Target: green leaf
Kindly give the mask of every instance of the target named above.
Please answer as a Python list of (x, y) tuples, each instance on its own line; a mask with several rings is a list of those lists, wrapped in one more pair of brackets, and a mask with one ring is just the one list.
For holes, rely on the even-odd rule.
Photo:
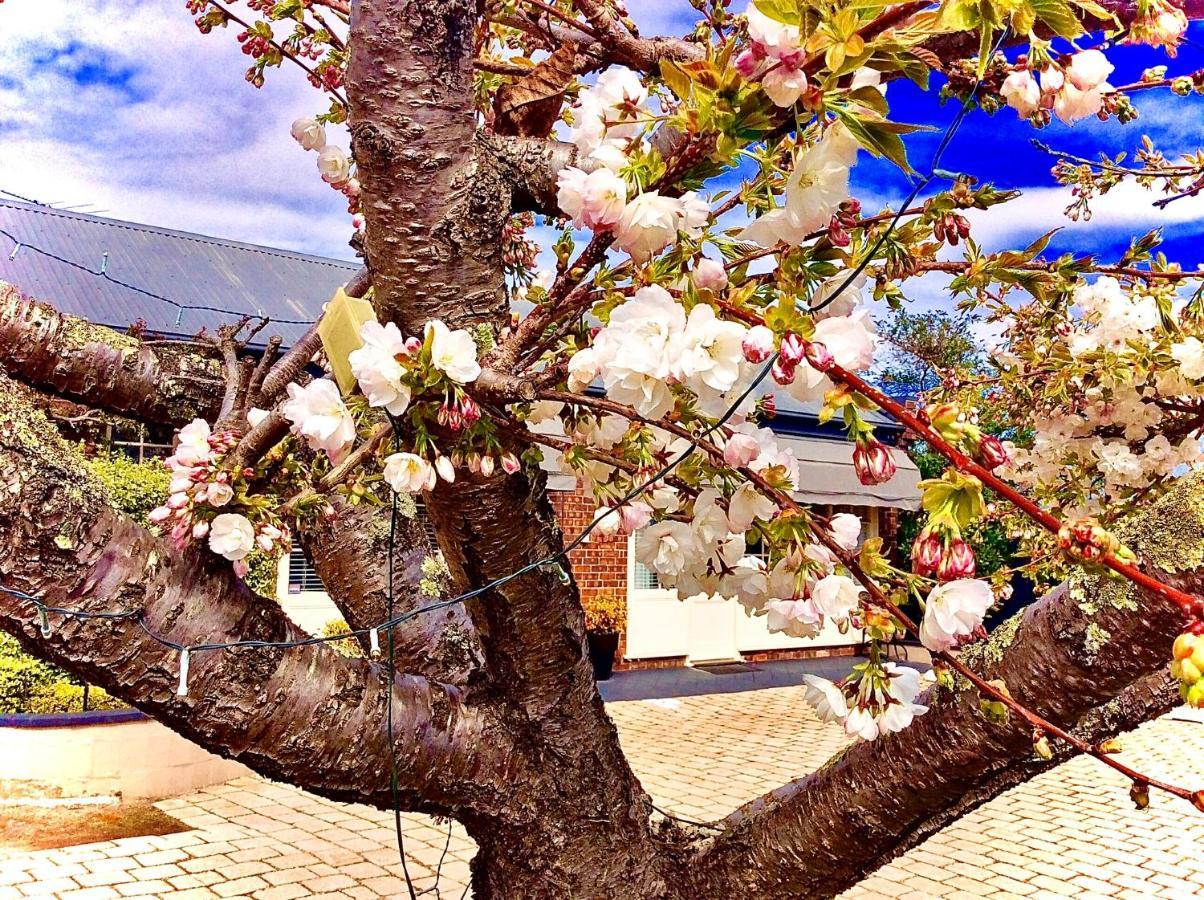
[(753, 5), (758, 11), (769, 18), (782, 23), (798, 26), (802, 23), (803, 14), (798, 0), (758, 0)]
[(663, 80), (679, 99), (685, 100), (690, 97), (692, 84), (689, 75), (676, 63), (667, 59), (662, 59), (660, 65), (660, 73)]
[(1029, 0), (1037, 18), (1046, 24), (1058, 35), (1065, 38), (1075, 38), (1084, 32), (1079, 20), (1075, 15), (1069, 3), (1064, 0)]
[(946, 0), (940, 10), (939, 26), (942, 30), (955, 31), (970, 31), (976, 29), (980, 23), (981, 18), (977, 0)]
[(884, 120), (866, 121), (848, 111), (841, 111), (840, 116), (848, 130), (859, 143), (874, 155), (887, 158), (896, 164), (905, 172), (910, 173), (914, 171), (907, 160), (906, 149), (898, 133), (898, 129), (889, 127), (898, 123), (889, 123)]

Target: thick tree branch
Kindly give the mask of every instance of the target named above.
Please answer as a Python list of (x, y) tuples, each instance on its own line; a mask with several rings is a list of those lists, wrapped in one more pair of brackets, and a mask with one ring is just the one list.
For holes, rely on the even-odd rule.
[(692, 62), (704, 58), (705, 52), (701, 46), (681, 39), (664, 37), (642, 38), (635, 36), (622, 25), (614, 15), (611, 4), (605, 0), (575, 0), (574, 5), (581, 10), (599, 37), (598, 42), (603, 48), (603, 55), (607, 62), (620, 64), (644, 72), (658, 74), (661, 61)]
[[(301, 542), (336, 606), (353, 629), (367, 628), (388, 618), (388, 573), (384, 561), (387, 557), (390, 509), (366, 504), (352, 505), (335, 494), (329, 500), (334, 514), (315, 518), (300, 529)], [(398, 669), (465, 686), (480, 667), (480, 650), (471, 621), (459, 604), (413, 618), (394, 629), (395, 655)], [(399, 514), (393, 554), (394, 614), (401, 614), (436, 600), (421, 593), (423, 559), (435, 555), (419, 517)], [(360, 643), (367, 648), (369, 641), (365, 638)]]
[[(192, 655), (187, 697), (176, 694), (179, 653), (156, 642), (133, 620), (54, 619), (50, 637), (41, 637), (32, 605), (0, 592), (0, 628), (15, 635), (26, 648), (126, 700), (208, 749), (238, 760), (264, 774), (339, 799), (390, 805), (388, 751), (381, 725), (388, 687), (379, 664), (341, 658), (328, 648), (316, 646), (279, 650), (255, 649), (197, 652)], [(0, 585), (30, 593), (56, 605), (92, 611), (142, 610), (147, 629), (182, 645), (238, 640), (292, 641), (306, 636), (273, 605), (255, 596), (219, 561), (200, 548), (182, 553), (109, 508), (72, 451), (41, 413), (22, 403), (13, 390), (0, 390)], [(465, 806), (486, 814), (506, 792), (507, 751), (497, 735), (483, 739), (492, 728), (485, 714), (466, 705), (460, 690), (404, 674), (391, 686), (405, 806), (439, 813)]]
[(479, 149), (497, 165), (514, 190), (513, 207), (515, 211), (529, 210), (552, 216), (560, 215), (557, 197), (557, 176), (562, 169), (574, 165), (589, 171), (597, 165), (587, 158), (579, 160), (576, 146), (570, 143), (547, 139), (500, 136), (483, 132), (478, 135)]
[[(766, 898), (834, 895), (891, 858), (912, 831), (985, 786), (1032, 753), (1032, 732), (1015, 717), (1006, 725), (992, 725), (978, 710), (978, 693), (963, 683), (954, 691), (933, 688), (926, 700), (932, 707), (906, 730), (871, 743), (858, 743), (820, 770), (742, 808), (727, 819), (728, 830), (701, 854), (697, 872), (708, 888), (698, 896), (753, 895)], [(1184, 625), (1183, 613), (1175, 604), (1117, 578), (1077, 576), (998, 630), (987, 643), (965, 652), (964, 659), (983, 677), (1002, 680), (1016, 700), (1061, 727), (1072, 727), (1093, 709), (1166, 664), (1170, 643)], [(1204, 478), (1192, 475), (1147, 510), (1122, 535), (1167, 582), (1196, 593), (1204, 583)], [(706, 879), (720, 878), (718, 893)]]
[(351, 53), (347, 76), (354, 153), (363, 190), (368, 254), (374, 281), (374, 302), (382, 319), (396, 321), (405, 334), (417, 334), (430, 319), (445, 318), (453, 327), (498, 320), (506, 315), (502, 275), (500, 234), (511, 207), (509, 187), (493, 167), (476, 165), (476, 125), (472, 91), (475, 7), (453, 0), (357, 0), (353, 6)]
[[(426, 321), (437, 318), (454, 325), (482, 325), (496, 334), (510, 321), (502, 290), (501, 228), (511, 211), (511, 190), (498, 165), (477, 165), (472, 91), (472, 37), (477, 7), (469, 0), (358, 0), (353, 8), (353, 48), (348, 84), (377, 310), (408, 333), (417, 333)], [(481, 642), (487, 679), (481, 690), (508, 711), (509, 723), (543, 763), (535, 786), (515, 798), (516, 809), (530, 818), (526, 828), (507, 834), (481, 834), (479, 896), (590, 896), (634, 871), (646, 874), (668, 864), (658, 851), (649, 825), (650, 803), (628, 767), (594, 684), (585, 649), (584, 617), (575, 585), (553, 567), (539, 567), (472, 598), (465, 604)], [(454, 483), (440, 482), (425, 502), (457, 591), (476, 590), (557, 552), (563, 545), (540, 475), (535, 483), (522, 473), (485, 479), (460, 471)], [(542, 862), (538, 872), (521, 861), (537, 858)]]
[(14, 287), (0, 282), (0, 369), (33, 388), (150, 424), (183, 425), (195, 417), (214, 418), (223, 399), (220, 361), (197, 354), (189, 344), (149, 343), (56, 311), (53, 307), (27, 297)]
[[(1182, 704), (1177, 681), (1163, 668), (1131, 684), (1117, 697), (1087, 713), (1071, 731), (1076, 737), (1095, 745), (1108, 738), (1129, 731), (1168, 712)], [(1033, 755), (1015, 758), (1010, 764), (994, 773), (988, 780), (957, 798), (954, 803), (915, 826), (893, 851), (895, 857), (920, 844), (943, 828), (1009, 789), (1026, 781), (1079, 755), (1078, 750), (1063, 742), (1055, 742), (1052, 747), (1052, 758), (1045, 760)]]

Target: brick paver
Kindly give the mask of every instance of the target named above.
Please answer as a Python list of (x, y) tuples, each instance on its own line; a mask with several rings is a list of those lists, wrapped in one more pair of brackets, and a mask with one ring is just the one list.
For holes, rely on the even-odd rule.
[[(135, 838), (34, 853), (9, 854), (0, 861), (0, 900), (148, 897), (188, 900), (238, 897), (274, 900), (405, 897), (390, 813), (329, 801), (256, 778), (244, 778), (157, 805), (194, 829), (180, 834)], [(1146, 811), (1133, 809), (1124, 780), (1093, 760), (1078, 758), (1001, 795), (891, 863), (845, 894), (845, 898), (1022, 897), (1190, 897), (1204, 894), (1204, 817), (1180, 802), (1156, 795)], [(820, 724), (805, 705), (799, 688), (780, 688), (745, 693), (610, 704), (610, 708), (633, 767), (659, 808), (684, 819), (713, 820), (770, 788), (815, 769), (847, 742), (840, 728)], [(1180, 710), (1123, 738), (1124, 754), (1150, 775), (1194, 786), (1204, 783), (1204, 717)], [(454, 900), (465, 895), (474, 846), (458, 825), (450, 829), (423, 816), (406, 815), (404, 832), (409, 866), (417, 891), (432, 886), (440, 868), (439, 895)]]

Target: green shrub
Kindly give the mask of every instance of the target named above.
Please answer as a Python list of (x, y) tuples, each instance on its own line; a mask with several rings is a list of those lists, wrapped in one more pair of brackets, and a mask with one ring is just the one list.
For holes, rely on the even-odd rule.
[[(0, 638), (0, 714), (78, 712), (83, 710), (84, 687), (65, 672), (25, 653), (14, 638), (3, 634)], [(125, 705), (99, 688), (91, 687), (88, 692), (88, 709), (118, 709)]]
[(119, 453), (115, 453), (109, 457), (90, 459), (87, 463), (91, 471), (104, 486), (114, 506), (143, 524), (149, 524), (145, 517), (150, 511), (164, 502), (167, 496), (171, 475), (160, 460), (150, 460), (139, 463)]
[[(349, 637), (343, 640), (328, 642), (328, 646), (345, 657), (359, 657), (363, 655), (360, 646), (354, 638)], [(350, 634), (351, 630), (348, 624), (342, 618), (329, 621), (322, 629), (321, 636), (328, 637), (344, 634)], [(382, 646), (384, 639), (384, 635), (382, 635)]]
[(256, 550), (247, 556), (248, 570), (243, 580), (246, 585), (262, 596), (269, 598), (277, 597), (279, 562), (279, 555), (266, 553)]

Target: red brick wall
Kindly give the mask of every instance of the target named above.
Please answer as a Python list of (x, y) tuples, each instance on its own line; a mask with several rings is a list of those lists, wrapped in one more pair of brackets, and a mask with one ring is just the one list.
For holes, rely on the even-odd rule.
[[(588, 541), (569, 553), (570, 565), (585, 604), (594, 596), (610, 593), (625, 601), (627, 597), (628, 537), (623, 534), (603, 535), (591, 531)], [(562, 491), (550, 491), (551, 500), (566, 542), (575, 539), (592, 520), (596, 507), (592, 496), (579, 487), (572, 492)], [(616, 668), (625, 668), (626, 635), (622, 633), (616, 658)]]
[[(590, 534), (587, 541), (569, 554), (572, 571), (581, 592), (583, 601), (600, 594), (610, 593), (625, 599), (627, 590), (627, 536), (623, 534), (602, 535), (595, 531)], [(575, 539), (592, 520), (596, 506), (592, 497), (579, 488), (573, 492), (561, 491), (550, 492), (553, 505), (566, 542)]]

